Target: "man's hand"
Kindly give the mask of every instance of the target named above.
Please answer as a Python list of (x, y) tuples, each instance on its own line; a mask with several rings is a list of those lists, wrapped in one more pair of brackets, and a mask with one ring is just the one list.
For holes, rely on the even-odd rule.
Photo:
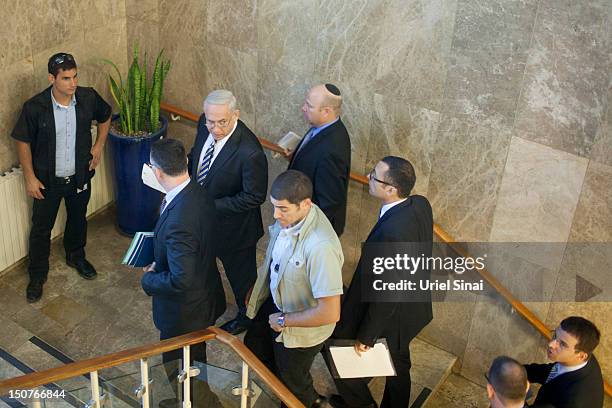
[(283, 328), (277, 323), (278, 317), (281, 316), (282, 313), (278, 312), (280, 313), (276, 313), (269, 315), (269, 324), (272, 329), (277, 332), (281, 332)]
[(361, 354), (366, 352), (372, 348), (368, 346), (363, 344), (358, 340), (356, 340), (354, 347), (356, 354), (361, 357)]
[(97, 143), (91, 148), (91, 153), (93, 157), (90, 161), (89, 164), (89, 169), (90, 171), (96, 168), (100, 162), (102, 154), (104, 147), (102, 146)]
[(25, 177), (26, 181), (26, 189), (28, 196), (41, 200), (44, 199), (44, 195), (43, 195), (41, 190), (45, 190), (45, 187), (36, 176), (32, 175), (28, 177)]
[(292, 157), (294, 153), (294, 150), (289, 149), (285, 148), (283, 148), (283, 152), (281, 153), (287, 160), (291, 160)]
[(155, 262), (152, 263), (142, 268), (145, 273), (150, 272), (155, 272)]

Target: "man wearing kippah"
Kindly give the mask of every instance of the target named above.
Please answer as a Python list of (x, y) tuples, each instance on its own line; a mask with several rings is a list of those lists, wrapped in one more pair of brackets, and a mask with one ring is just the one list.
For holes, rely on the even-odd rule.
[(342, 101), (342, 97), (338, 88), (332, 84), (320, 84), (310, 90), (301, 109), (305, 118), (311, 127), (295, 150), (292, 154), (289, 169), (301, 171), (309, 177), (313, 184), (313, 194), (312, 201), (322, 210), (329, 220), (338, 236), (342, 234), (344, 229), (346, 213), (348, 185), (351, 159), (351, 146), (348, 132), (340, 117)]
[[(86, 212), (91, 193), (91, 179), (100, 161), (110, 126), (111, 108), (93, 88), (77, 87), (77, 67), (74, 57), (67, 53), (57, 53), (48, 60), (48, 78), (50, 86), (24, 103), (21, 113), (11, 135), (15, 139), (19, 160), (23, 171), (28, 196), (33, 197), (32, 227), (29, 238), (29, 262), (28, 269), (30, 280), (25, 293), (29, 303), (36, 302), (41, 298), (49, 269), (50, 237), (61, 201), (65, 201), (67, 218), (63, 241), (67, 265), (73, 267), (84, 279), (94, 279), (97, 275), (95, 268), (85, 259), (85, 250), (87, 230)], [(91, 122), (97, 121), (97, 141), (92, 145)]]

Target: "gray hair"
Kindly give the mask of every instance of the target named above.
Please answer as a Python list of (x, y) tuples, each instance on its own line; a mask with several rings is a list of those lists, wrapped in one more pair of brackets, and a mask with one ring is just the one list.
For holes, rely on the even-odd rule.
[(237, 103), (236, 98), (231, 91), (223, 89), (219, 89), (211, 92), (208, 95), (204, 100), (203, 107), (207, 105), (228, 105), (229, 110), (232, 112), (235, 112)]

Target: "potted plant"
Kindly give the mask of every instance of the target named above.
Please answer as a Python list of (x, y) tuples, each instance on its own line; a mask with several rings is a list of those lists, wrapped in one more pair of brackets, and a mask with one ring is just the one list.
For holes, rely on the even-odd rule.
[(151, 231), (155, 225), (161, 200), (161, 193), (143, 184), (141, 180), (142, 165), (149, 161), (150, 147), (153, 142), (166, 135), (168, 125), (167, 120), (159, 115), (165, 77), (170, 69), (170, 62), (163, 59), (163, 48), (157, 56), (153, 71), (149, 78), (147, 72), (147, 58), (145, 53), (144, 63), (140, 65), (138, 47), (135, 45), (132, 62), (125, 81), (116, 65), (112, 61), (103, 60), (113, 67), (117, 77), (109, 74), (109, 87), (118, 112), (113, 117), (109, 134), (109, 142), (114, 165), (114, 185), (118, 227), (124, 233), (132, 235), (139, 231)]

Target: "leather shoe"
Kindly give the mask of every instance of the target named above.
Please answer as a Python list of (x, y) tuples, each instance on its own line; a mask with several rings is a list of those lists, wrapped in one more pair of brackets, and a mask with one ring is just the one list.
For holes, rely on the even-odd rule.
[(244, 319), (236, 318), (229, 321), (222, 325), (220, 328), (224, 330), (233, 335), (237, 335), (247, 330), (250, 326), (251, 321), (248, 319)]
[(310, 408), (322, 408), (326, 406), (326, 404), (328, 401), (326, 397), (319, 395), (317, 399), (311, 404)]
[(40, 280), (31, 280), (28, 284), (26, 291), (26, 296), (28, 303), (33, 303), (38, 301), (42, 297), (43, 291), (43, 287), (44, 281)]
[(85, 259), (74, 260), (67, 259), (66, 262), (67, 265), (76, 269), (80, 276), (86, 279), (91, 280), (97, 278), (97, 273), (95, 269), (92, 264)]

